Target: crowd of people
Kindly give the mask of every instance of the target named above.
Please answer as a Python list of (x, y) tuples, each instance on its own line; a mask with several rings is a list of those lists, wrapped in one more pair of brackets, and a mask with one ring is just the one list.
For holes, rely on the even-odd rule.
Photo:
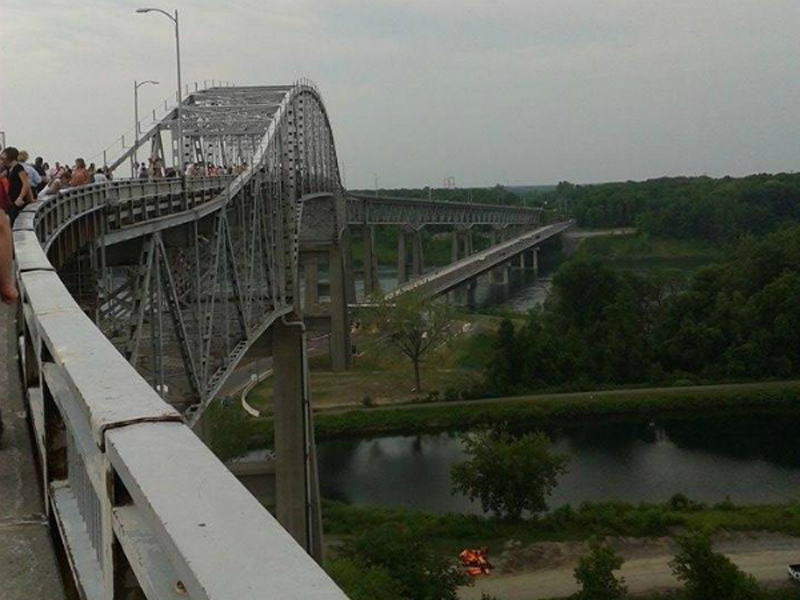
[(97, 168), (93, 163), (87, 166), (84, 159), (77, 157), (72, 167), (56, 162), (52, 167), (41, 157), (37, 157), (31, 165), (29, 152), (10, 146), (0, 150), (0, 300), (9, 303), (15, 302), (17, 295), (13, 282), (11, 263), (12, 257), (11, 226), (26, 204), (33, 202), (41, 195), (51, 195), (68, 188), (81, 186), (93, 183), (101, 183), (111, 179), (111, 172), (105, 167)]
[(66, 163), (55, 162), (52, 167), (39, 156), (30, 165), (28, 152), (10, 146), (0, 151), (0, 207), (6, 214), (12, 223), (25, 204), (32, 202), (40, 195), (53, 195), (64, 189), (86, 185), (92, 183), (102, 183), (111, 180), (111, 172), (105, 167), (97, 168), (94, 163), (87, 165), (84, 159), (78, 157), (71, 167)]
[[(94, 163), (87, 165), (83, 158), (76, 158), (72, 166), (56, 161), (52, 166), (38, 156), (31, 165), (28, 151), (9, 146), (0, 151), (0, 300), (9, 303), (14, 302), (17, 296), (13, 283), (11, 264), (12, 257), (11, 226), (26, 204), (34, 201), (40, 196), (51, 196), (67, 189), (90, 184), (104, 183), (112, 180), (112, 172), (106, 167), (97, 168)], [(214, 165), (210, 162), (188, 162), (183, 173), (186, 177), (200, 177), (242, 174), (248, 170), (248, 164), (225, 166)], [(155, 155), (146, 162), (135, 162), (133, 171), (138, 179), (152, 179), (178, 177), (178, 171), (173, 167), (165, 167), (161, 158)]]
[[(247, 171), (248, 167), (247, 163), (243, 163), (235, 166), (231, 165), (227, 166), (216, 165), (210, 162), (197, 161), (195, 162), (187, 162), (184, 172), (185, 177), (199, 177), (229, 175), (237, 175)], [(139, 179), (153, 179), (174, 177), (178, 176), (178, 171), (173, 167), (165, 167), (161, 158), (157, 156), (148, 159), (148, 162), (134, 163), (134, 171)]]

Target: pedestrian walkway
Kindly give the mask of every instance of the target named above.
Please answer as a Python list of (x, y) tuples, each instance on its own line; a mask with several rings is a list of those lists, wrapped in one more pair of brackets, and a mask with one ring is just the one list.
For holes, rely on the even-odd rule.
[(65, 597), (40, 491), (40, 482), (34, 459), (31, 433), (26, 418), (17, 363), (17, 347), (15, 331), (15, 309), (0, 304), (0, 407), (4, 426), (0, 444), (0, 600), (61, 600)]

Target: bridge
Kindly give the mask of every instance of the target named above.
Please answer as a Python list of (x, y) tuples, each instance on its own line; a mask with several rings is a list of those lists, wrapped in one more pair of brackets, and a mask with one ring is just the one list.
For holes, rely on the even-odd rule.
[[(345, 598), (320, 567), (323, 551), (313, 420), (307, 373), (305, 314), (326, 305), (334, 366), (347, 369), (350, 353), (350, 307), (355, 301), (350, 233), (363, 235), (365, 289), (377, 289), (373, 228), (397, 227), (399, 277), (435, 295), (518, 258), (567, 226), (542, 227), (540, 210), (350, 195), (342, 188), (331, 127), (320, 93), (309, 81), (292, 85), (212, 88), (188, 94), (180, 110), (174, 106), (112, 164), (117, 168), (134, 159), (142, 146), (166, 161), (164, 135), (169, 135), (174, 165), (203, 159), (238, 168), (232, 175), (148, 180), (127, 179), (70, 189), (27, 206), (15, 223), (13, 234), (21, 299), (18, 317), (23, 390), (41, 472), (45, 514), (68, 561), (73, 585), (84, 598), (337, 599)], [(204, 414), (247, 353), (257, 345), (269, 347), (274, 375), (275, 518), (257, 502), (202, 442)], [(445, 286), (424, 278), (422, 227), (452, 225), (455, 263)], [(478, 224), (516, 233), (487, 254), (472, 254), (470, 228)], [(319, 303), (319, 262), (327, 263), (330, 301)], [(183, 140), (175, 134), (179, 116), (183, 124)]]

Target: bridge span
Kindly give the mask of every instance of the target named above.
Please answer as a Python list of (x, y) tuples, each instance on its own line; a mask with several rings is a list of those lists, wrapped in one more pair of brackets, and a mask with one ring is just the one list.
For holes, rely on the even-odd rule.
[[(332, 131), (320, 93), (309, 81), (293, 85), (211, 89), (186, 95), (182, 141), (175, 136), (177, 111), (171, 110), (138, 142), (166, 161), (165, 146), (184, 161), (211, 156), (221, 165), (248, 165), (233, 176), (118, 181), (70, 189), (27, 206), (15, 223), (13, 234), (21, 299), (18, 319), (24, 392), (41, 469), (46, 513), (66, 554), (76, 590), (87, 599), (146, 598), (337, 600), (345, 598), (314, 560), (321, 561), (323, 548), (313, 421), (308, 383), (304, 312), (319, 304), (319, 261), (327, 262), (330, 284), (329, 317), (335, 358), (344, 369), (349, 359), (349, 306), (354, 298), (351, 232), (359, 232), (364, 239), (367, 289), (377, 288), (373, 227), (398, 226), (398, 268), (403, 280), (423, 274), (422, 227), (453, 225), (455, 255), (471, 252), (471, 226), (530, 229), (541, 225), (541, 210), (347, 195), (341, 184)], [(269, 347), (274, 375), (276, 519), (257, 502), (201, 441), (204, 413), (247, 352), (258, 343)], [(500, 264), (538, 244), (539, 238), (522, 235), (518, 244), (492, 250), (482, 264)], [(485, 269), (456, 265), (447, 272), (454, 282)], [(113, 162), (118, 167), (137, 155), (133, 147)], [(438, 290), (428, 279), (415, 285)], [(556, 226), (537, 235), (556, 236)]]
[[(533, 250), (534, 254), (539, 245), (559, 235), (572, 226), (572, 221), (544, 226), (521, 234), (511, 239), (492, 246), (486, 250), (479, 252), (458, 260), (447, 266), (400, 285), (385, 295), (389, 299), (408, 293), (417, 293), (429, 298), (435, 297), (473, 280), (481, 274), (500, 268), (514, 259), (521, 260), (521, 267), (526, 268), (527, 252)], [(533, 269), (536, 258), (533, 253), (529, 269)]]

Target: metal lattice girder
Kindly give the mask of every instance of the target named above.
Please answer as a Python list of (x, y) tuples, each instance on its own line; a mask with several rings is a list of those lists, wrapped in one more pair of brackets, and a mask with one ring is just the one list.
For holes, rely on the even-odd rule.
[(530, 226), (540, 224), (542, 209), (497, 205), (430, 201), (418, 199), (379, 196), (347, 195), (347, 222), (354, 225), (372, 224), (370, 225), (389, 224), (409, 225), (416, 228), (426, 225), (526, 225)]

